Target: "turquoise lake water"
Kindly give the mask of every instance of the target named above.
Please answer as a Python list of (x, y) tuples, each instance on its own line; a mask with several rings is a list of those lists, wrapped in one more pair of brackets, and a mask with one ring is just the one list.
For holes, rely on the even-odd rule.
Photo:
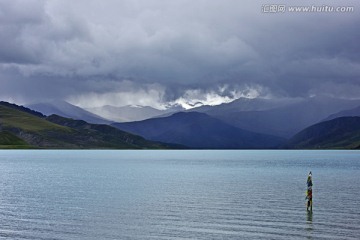
[[(360, 151), (181, 151), (105, 151), (11, 150), (0, 151), (0, 239), (360, 239)], [(313, 174), (313, 197), (314, 205), (312, 214), (306, 211), (305, 203), (306, 179), (310, 169)]]

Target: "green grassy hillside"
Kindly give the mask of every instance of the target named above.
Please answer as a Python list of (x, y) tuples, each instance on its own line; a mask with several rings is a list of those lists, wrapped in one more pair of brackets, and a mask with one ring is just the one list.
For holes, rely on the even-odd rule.
[(0, 131), (0, 148), (4, 149), (15, 148), (31, 148), (25, 141), (21, 139), (7, 131)]
[(0, 105), (0, 122), (3, 128), (16, 128), (21, 129), (25, 131), (35, 132), (40, 131), (47, 131), (51, 130), (58, 131), (71, 132), (71, 129), (61, 126), (52, 123), (44, 119), (22, 111), (11, 108), (6, 106)]
[(22, 108), (15, 105), (4, 104), (0, 103), (0, 148), (37, 148), (54, 149), (58, 148), (75, 149), (149, 149), (155, 149), (168, 148), (168, 146), (159, 143), (148, 141), (141, 137), (125, 132), (119, 130), (111, 126), (94, 124), (89, 124), (83, 121), (78, 121), (53, 115), (47, 119), (41, 115), (34, 115), (27, 109)]

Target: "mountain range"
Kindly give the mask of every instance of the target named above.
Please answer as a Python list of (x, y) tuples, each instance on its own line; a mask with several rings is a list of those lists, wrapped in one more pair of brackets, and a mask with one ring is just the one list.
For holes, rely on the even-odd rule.
[(138, 121), (160, 116), (165, 114), (169, 114), (184, 110), (181, 106), (178, 105), (172, 106), (164, 110), (161, 110), (148, 106), (130, 105), (118, 107), (108, 105), (104, 105), (106, 106), (91, 108), (87, 108), (86, 110), (110, 120), (117, 122), (127, 122)]
[[(122, 122), (117, 123), (107, 120), (108, 116), (100, 116), (66, 102), (62, 101), (56, 101), (27, 105), (33, 109), (4, 102), (0, 102), (0, 145), (14, 147), (59, 148), (175, 148), (222, 149), (257, 149), (280, 148), (341, 148), (357, 148), (357, 137), (356, 122), (347, 130), (349, 141), (345, 144), (332, 137), (327, 136), (326, 132), (334, 132), (341, 137), (338, 125), (328, 124), (329, 120), (346, 121), (341, 117), (360, 116), (360, 100), (350, 100), (325, 97), (315, 97), (307, 99), (253, 99), (241, 98), (232, 102), (215, 106), (202, 106), (185, 111), (179, 107), (177, 109), (159, 110), (150, 107), (134, 106), (117, 107), (105, 106), (101, 110), (106, 109), (113, 117), (130, 116), (127, 120), (122, 117), (123, 121), (146, 118), (140, 121)], [(131, 136), (133, 145), (129, 145), (124, 136)], [(322, 143), (322, 135), (331, 140), (327, 144)], [(316, 138), (313, 134), (317, 134), (320, 138)]]
[(184, 145), (193, 148), (207, 149), (211, 148), (226, 149), (248, 149), (271, 148), (276, 148), (285, 142), (285, 139), (265, 134), (255, 133), (232, 126), (208, 115), (203, 113), (193, 112), (179, 112), (167, 117), (154, 118), (142, 121), (127, 123), (114, 123), (113, 126), (126, 131), (143, 136), (148, 139), (155, 141), (168, 142)]
[[(224, 104), (208, 108), (200, 108), (202, 112), (219, 119), (233, 126), (246, 130), (255, 132), (268, 134), (280, 137), (289, 138), (298, 132), (307, 127), (326, 119), (330, 115), (345, 110), (354, 108), (360, 106), (360, 100), (354, 100), (338, 99), (327, 97), (314, 97), (307, 99), (282, 100), (262, 99), (240, 99), (228, 104)], [(197, 111), (196, 108), (191, 111)]]
[(122, 131), (108, 125), (102, 124), (91, 124), (81, 120), (75, 120), (55, 115), (51, 115), (47, 117), (35, 111), (12, 104), (1, 102), (0, 105), (0, 148), (64, 148), (68, 149), (75, 148), (115, 149), (157, 149), (176, 148), (175, 145), (164, 144), (146, 140), (142, 137)]

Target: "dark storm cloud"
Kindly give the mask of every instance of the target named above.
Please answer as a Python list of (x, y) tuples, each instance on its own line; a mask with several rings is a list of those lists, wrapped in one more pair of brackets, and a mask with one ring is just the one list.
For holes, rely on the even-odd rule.
[(36, 57), (36, 53), (32, 49), (27, 46), (25, 41), (23, 41), (22, 36), (26, 29), (38, 24), (42, 23), (44, 15), (43, 8), (43, 2), (29, 1), (24, 2), (10, 1), (0, 1), (0, 38), (1, 42), (0, 49), (0, 63), (18, 63), (22, 64), (33, 63), (39, 63)]
[[(261, 12), (261, 6), (269, 2), (228, 0), (220, 1), (190, 0), (110, 1), (10, 1), (0, 0), (0, 97), (26, 102), (52, 98), (71, 99), (79, 104), (112, 101), (125, 101), (123, 96), (139, 99), (142, 93), (145, 102), (151, 105), (155, 102), (172, 101), (185, 95), (195, 98), (202, 94), (216, 94), (222, 97), (235, 97), (255, 90), (261, 95), (296, 97), (323, 93), (328, 94), (357, 97), (360, 83), (360, 34), (358, 30), (360, 19), (358, 1), (341, 1), (341, 6), (354, 6), (355, 13), (285, 13), (269, 14)], [(339, 1), (294, 1), (276, 1), (290, 5), (339, 5)]]

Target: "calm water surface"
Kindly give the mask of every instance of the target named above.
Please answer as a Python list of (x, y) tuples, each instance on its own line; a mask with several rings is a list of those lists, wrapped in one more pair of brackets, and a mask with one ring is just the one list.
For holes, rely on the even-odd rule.
[[(360, 151), (55, 151), (21, 150), (23, 151), (0, 151), (0, 239), (360, 239)], [(311, 169), (313, 176), (313, 188), (314, 208), (312, 213), (307, 212), (305, 206), (306, 176)]]

